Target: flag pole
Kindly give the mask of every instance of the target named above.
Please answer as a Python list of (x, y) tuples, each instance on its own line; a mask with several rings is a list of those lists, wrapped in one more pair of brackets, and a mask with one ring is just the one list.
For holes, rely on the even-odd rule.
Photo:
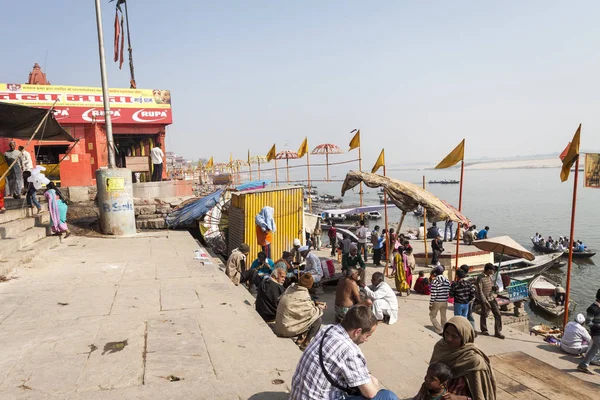
[(329, 153), (328, 149), (326, 149), (326, 179), (328, 183), (330, 181), (329, 168), (329, 163), (328, 159)]
[(307, 158), (307, 168), (308, 192), (308, 196), (309, 212), (312, 213), (312, 209), (311, 186), (310, 166), (309, 152), (307, 150), (306, 154)]
[(288, 185), (290, 181), (289, 172), (289, 159), (286, 155), (286, 163), (287, 179), (287, 180)]
[[(390, 243), (389, 242), (388, 218), (387, 201), (387, 194), (385, 190), (384, 191), (384, 216), (386, 233), (385, 240), (385, 252), (386, 258), (384, 276), (388, 276), (388, 270), (389, 256), (388, 251)], [(383, 166), (383, 174), (385, 178), (386, 176), (386, 164), (384, 161)]]
[[(458, 212), (462, 212), (463, 185), (464, 171), (464, 158), (461, 162), (461, 171), (459, 187), (459, 199)], [(456, 249), (455, 266), (455, 270), (458, 270), (459, 266), (459, 262), (460, 240), (460, 225), (463, 223), (460, 221), (458, 221), (458, 227), (456, 237)], [(452, 235), (452, 232), (449, 233)]]
[(566, 285), (565, 308), (564, 316), (563, 321), (563, 328), (568, 323), (569, 313), (570, 286), (571, 280), (572, 265), (574, 238), (575, 219), (576, 211), (577, 186), (578, 184), (579, 160), (579, 153), (578, 155), (575, 164), (574, 185), (573, 190), (572, 209), (571, 214), (570, 237), (570, 244), (568, 260), (567, 278)]
[(250, 150), (248, 150), (248, 157), (249, 173), (250, 181), (252, 181), (252, 170), (251, 163)]
[(279, 184), (278, 179), (278, 171), (277, 164), (277, 160), (275, 157), (274, 161), (275, 165), (275, 176), (276, 186), (280, 185)]
[[(361, 146), (359, 143), (358, 150), (358, 157), (359, 167), (359, 171), (362, 172), (362, 161), (361, 150)], [(362, 180), (361, 180), (359, 188), (360, 204), (361, 208), (363, 205), (363, 184)], [(361, 216), (364, 216), (364, 214), (361, 214)]]
[(258, 162), (258, 180), (261, 180), (260, 167), (260, 157), (259, 155), (257, 160)]
[[(428, 260), (427, 237), (427, 212), (425, 208), (423, 207), (424, 228), (424, 233), (423, 237), (424, 245), (425, 263), (427, 266)], [(426, 188), (426, 184), (425, 175), (423, 175), (423, 180), (422, 184), (424, 191)]]

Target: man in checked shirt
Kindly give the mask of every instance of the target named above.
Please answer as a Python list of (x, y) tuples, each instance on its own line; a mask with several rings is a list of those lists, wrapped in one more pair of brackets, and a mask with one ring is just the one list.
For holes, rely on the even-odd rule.
[(494, 281), (494, 275), (496, 271), (496, 267), (492, 263), (487, 263), (484, 268), (484, 272), (477, 277), (476, 286), (476, 298), (481, 306), (480, 325), (481, 334), (489, 336), (487, 325), (487, 318), (491, 310), (494, 316), (495, 337), (502, 339), (506, 337), (501, 333), (502, 329), (502, 318), (500, 313), (499, 306), (496, 300), (495, 290), (497, 290)]
[(378, 380), (370, 374), (363, 354), (358, 346), (367, 341), (377, 328), (377, 320), (369, 307), (362, 305), (356, 305), (349, 310), (340, 324), (323, 327), (304, 352), (295, 371), (292, 381), (291, 400), (337, 400), (346, 399), (359, 400), (364, 399), (387, 400), (398, 400), (397, 396), (389, 390), (380, 390)]

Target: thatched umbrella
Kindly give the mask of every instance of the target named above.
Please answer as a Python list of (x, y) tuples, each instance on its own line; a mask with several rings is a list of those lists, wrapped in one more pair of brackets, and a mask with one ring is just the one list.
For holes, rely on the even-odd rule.
[(329, 162), (328, 160), (329, 154), (343, 154), (344, 152), (338, 146), (333, 144), (325, 143), (326, 144), (321, 144), (317, 146), (312, 150), (311, 154), (326, 155), (326, 168), (327, 172), (326, 179), (328, 181), (330, 180), (329, 173)]
[(278, 153), (277, 153), (275, 158), (279, 160), (285, 159), (286, 161), (287, 180), (288, 184), (290, 182), (289, 171), (289, 159), (297, 159), (299, 158), (297, 153), (292, 151), (285, 150)]
[(444, 220), (448, 219), (461, 222), (469, 220), (462, 214), (452, 207), (447, 206), (444, 202), (426, 190), (412, 183), (399, 181), (391, 178), (375, 174), (356, 171), (350, 171), (347, 174), (341, 190), (342, 196), (349, 190), (363, 182), (367, 187), (374, 188), (382, 187), (391, 202), (397, 206), (402, 212), (401, 226), (405, 214), (414, 210), (420, 205), (427, 211), (427, 215), (440, 220)]

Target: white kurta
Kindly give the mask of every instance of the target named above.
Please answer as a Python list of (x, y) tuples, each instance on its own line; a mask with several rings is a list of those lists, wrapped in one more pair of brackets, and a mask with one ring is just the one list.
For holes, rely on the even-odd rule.
[(397, 297), (392, 288), (386, 282), (382, 282), (378, 287), (374, 288), (367, 286), (364, 289), (366, 296), (372, 300), (373, 300), (373, 312), (378, 320), (383, 320), (384, 315), (388, 315), (390, 317), (389, 324), (393, 324), (397, 322), (398, 312), (398, 306)]
[(304, 273), (310, 273), (313, 278), (315, 283), (319, 282), (323, 277), (323, 271), (321, 263), (319, 257), (311, 252), (309, 252), (306, 257), (305, 262), (306, 260), (306, 265)]

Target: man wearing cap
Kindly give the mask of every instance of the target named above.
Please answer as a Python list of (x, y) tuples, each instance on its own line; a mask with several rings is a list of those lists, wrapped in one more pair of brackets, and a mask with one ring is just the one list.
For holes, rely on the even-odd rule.
[(318, 256), (311, 252), (308, 246), (303, 246), (299, 248), (299, 252), (306, 261), (306, 265), (305, 269), (302, 273), (310, 273), (315, 283), (320, 282), (324, 275), (321, 263), (321, 261)]
[(310, 273), (303, 273), (299, 278), (298, 283), (292, 285), (284, 292), (279, 301), (277, 308), (275, 323), (275, 333), (279, 336), (289, 338), (299, 336), (306, 336), (299, 344), (301, 349), (306, 348), (312, 339), (318, 332), (321, 326), (323, 311), (327, 305), (319, 305), (312, 300), (309, 291), (315, 283)]
[(297, 238), (296, 237), (293, 241), (293, 246), (290, 252), (293, 258), (293, 263), (297, 265), (301, 264), (302, 260), (302, 257), (299, 251), (300, 247), (302, 246), (301, 241)]
[(568, 323), (565, 327), (560, 346), (561, 350), (569, 354), (578, 355), (586, 353), (592, 340), (590, 335), (584, 327), (585, 321), (585, 316), (581, 313), (576, 315), (576, 320)]
[(242, 243), (237, 248), (233, 250), (227, 261), (225, 272), (227, 276), (231, 279), (233, 283), (237, 286), (244, 277), (243, 276), (246, 272), (246, 258), (249, 252), (249, 247), (246, 243)]

